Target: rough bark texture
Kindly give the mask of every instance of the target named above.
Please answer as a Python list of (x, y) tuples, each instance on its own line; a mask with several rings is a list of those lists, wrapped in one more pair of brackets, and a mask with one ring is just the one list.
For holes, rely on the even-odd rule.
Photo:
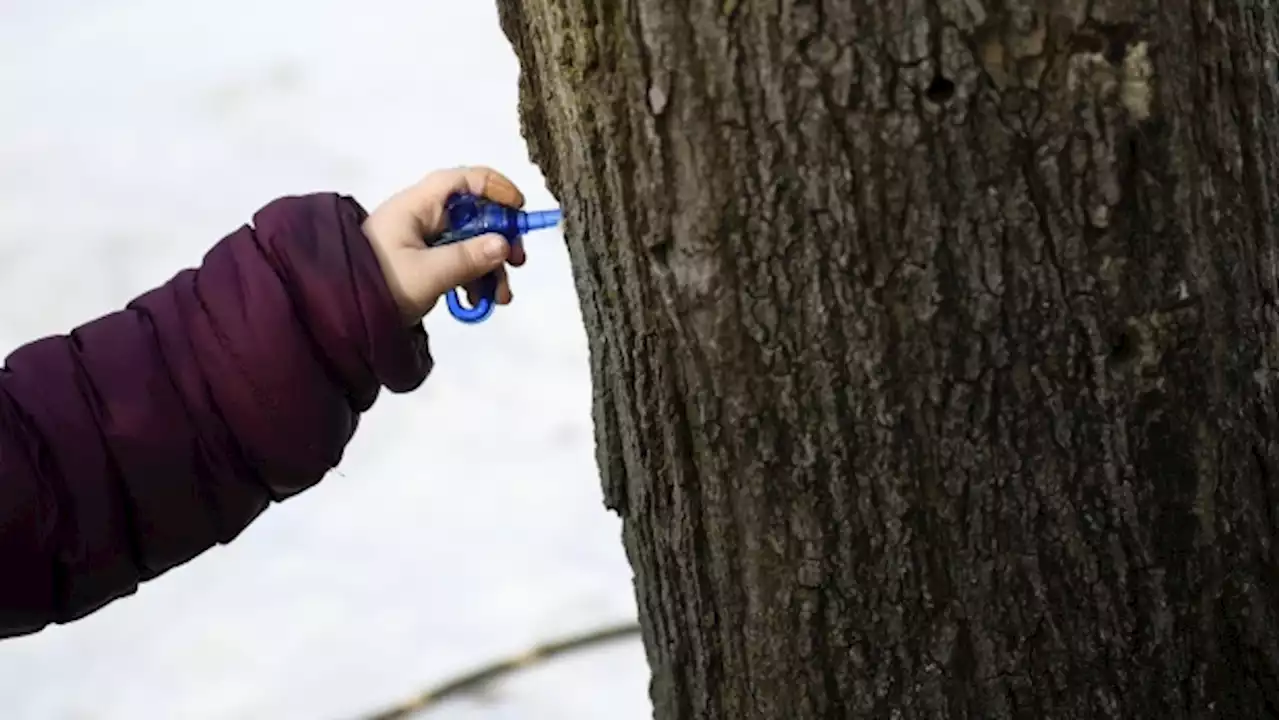
[(567, 212), (567, 236), (591, 347), (598, 453), (607, 505), (622, 514), (652, 677), (657, 718), (1259, 718), (1277, 716), (1277, 297), (1276, 10), (1274, 0), (856, 0), (852, 1), (498, 0), (504, 28), (523, 66), (521, 113), (532, 153)]

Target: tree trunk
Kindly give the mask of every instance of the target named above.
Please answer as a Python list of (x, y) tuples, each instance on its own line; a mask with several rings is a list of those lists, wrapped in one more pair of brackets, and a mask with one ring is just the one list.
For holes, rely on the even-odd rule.
[(606, 504), (623, 517), (658, 718), (1141, 718), (1260, 718), (1277, 716), (1277, 179), (1276, 4), (1270, 0), (902, 0), (812, 1), (498, 0), (504, 28), (522, 64), (522, 122), (533, 155), (562, 204), (591, 355), (596, 436)]

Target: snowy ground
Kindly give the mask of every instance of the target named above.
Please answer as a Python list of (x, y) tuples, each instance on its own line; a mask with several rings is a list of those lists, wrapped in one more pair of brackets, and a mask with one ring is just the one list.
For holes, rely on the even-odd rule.
[[(460, 326), (440, 310), (427, 320), (438, 368), (425, 387), (413, 396), (385, 397), (363, 425), (341, 469), (312, 491), (272, 509), (231, 546), (218, 548), (81, 622), (0, 644), (0, 718), (19, 719), (344, 718), (372, 709), (460, 670), (548, 638), (635, 616), (617, 519), (603, 509), (592, 455), (586, 346), (560, 236), (549, 233), (529, 242), (531, 263), (513, 276), (518, 301), (478, 328)], [(157, 0), (5, 0), (0, 12), (0, 354), (44, 334), (59, 333), (117, 307), (185, 267), (274, 196), (318, 190), (348, 191), (368, 206), (432, 168), (469, 163), (493, 164), (521, 183), (534, 207), (553, 203), (519, 136), (516, 108), (517, 67), (490, 0), (442, 1), (233, 0), (196, 4)], [(543, 666), (423, 718), (648, 718), (647, 673), (637, 639)]]

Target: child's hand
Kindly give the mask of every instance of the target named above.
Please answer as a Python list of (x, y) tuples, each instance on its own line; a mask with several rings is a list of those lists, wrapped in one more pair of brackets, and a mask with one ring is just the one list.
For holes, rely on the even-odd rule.
[(381, 266), (388, 286), (407, 324), (416, 324), (449, 289), (472, 284), (491, 271), (497, 271), (500, 280), (495, 299), (500, 304), (509, 304), (512, 298), (504, 263), (519, 266), (525, 262), (522, 244), (510, 245), (501, 235), (489, 234), (435, 248), (426, 248), (425, 239), (436, 236), (446, 229), (444, 206), (450, 195), (456, 192), (468, 192), (511, 207), (523, 207), (524, 197), (509, 179), (488, 167), (470, 167), (432, 172), (416, 184), (398, 193), (378, 207), (364, 222), (363, 227)]

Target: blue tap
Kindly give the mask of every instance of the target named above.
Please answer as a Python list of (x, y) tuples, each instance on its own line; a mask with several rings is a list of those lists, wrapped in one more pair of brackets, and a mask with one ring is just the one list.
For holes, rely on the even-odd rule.
[[(447, 230), (437, 238), (427, 241), (430, 246), (440, 246), (468, 239), (482, 234), (495, 233), (503, 235), (512, 246), (525, 234), (531, 231), (556, 227), (561, 221), (560, 209), (527, 212), (488, 201), (471, 194), (460, 193), (452, 195), (446, 204)], [(489, 273), (480, 280), (480, 293), (473, 307), (468, 308), (463, 305), (457, 288), (451, 289), (445, 297), (450, 314), (463, 323), (476, 324), (486, 320), (493, 311), (498, 281), (496, 273)]]

